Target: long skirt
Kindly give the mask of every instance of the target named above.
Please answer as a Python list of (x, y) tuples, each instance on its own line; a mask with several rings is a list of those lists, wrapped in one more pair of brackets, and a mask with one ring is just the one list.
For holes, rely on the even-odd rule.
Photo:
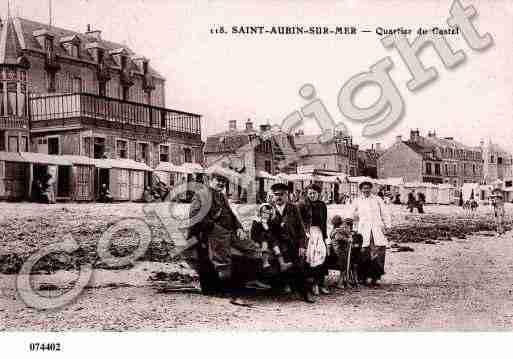
[(358, 268), (359, 279), (364, 281), (368, 278), (374, 281), (379, 280), (381, 276), (385, 274), (384, 268), (385, 264), (386, 246), (376, 246), (374, 242), (372, 231), (371, 230), (370, 237), (370, 246), (362, 248), (362, 256)]

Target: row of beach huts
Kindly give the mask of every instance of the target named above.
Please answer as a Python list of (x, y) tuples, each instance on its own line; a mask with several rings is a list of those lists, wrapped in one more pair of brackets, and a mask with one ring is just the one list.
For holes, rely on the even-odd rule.
[[(208, 171), (196, 163), (186, 163), (179, 165), (162, 162), (154, 169), (141, 162), (128, 159), (95, 159), (83, 156), (67, 155), (51, 155), (28, 152), (0, 152), (0, 200), (19, 201), (32, 200), (32, 187), (36, 181), (49, 178), (57, 201), (94, 201), (98, 199), (101, 185), (106, 184), (115, 201), (136, 201), (142, 198), (145, 187), (152, 186), (157, 180), (171, 187), (182, 183), (200, 180)], [(290, 192), (301, 191), (311, 183), (318, 183), (334, 202), (343, 195), (353, 197), (358, 194), (358, 184), (366, 180), (374, 184), (373, 190), (376, 194), (380, 189), (395, 197), (398, 193), (401, 202), (405, 203), (411, 190), (424, 193), (427, 204), (457, 204), (462, 196), (465, 201), (472, 196), (477, 200), (485, 201), (492, 187), (475, 184), (465, 184), (463, 188), (456, 188), (448, 184), (417, 183), (407, 183), (401, 178), (375, 179), (367, 177), (351, 177), (339, 172), (284, 174), (272, 175), (264, 171), (255, 171), (256, 193), (263, 194), (268, 193), (272, 184), (278, 182), (287, 183)], [(240, 197), (244, 176), (232, 170), (224, 169), (230, 179), (226, 192), (233, 198)]]

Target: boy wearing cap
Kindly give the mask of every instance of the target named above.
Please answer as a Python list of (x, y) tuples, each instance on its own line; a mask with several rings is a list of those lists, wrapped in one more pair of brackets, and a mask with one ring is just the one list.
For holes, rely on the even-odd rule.
[[(312, 293), (313, 283), (307, 282), (304, 272), (305, 264), (307, 238), (304, 225), (298, 207), (288, 201), (288, 186), (282, 183), (276, 183), (271, 186), (272, 198), (272, 202), (275, 208), (275, 215), (272, 221), (274, 225), (273, 228), (281, 228), (280, 232), (284, 232), (285, 236), (280, 233), (276, 233), (276, 238), (282, 237), (284, 253), (285, 260), (293, 263), (295, 274), (293, 280), (297, 288), (300, 292), (306, 302), (313, 303), (316, 301)], [(284, 289), (289, 289), (286, 285)]]

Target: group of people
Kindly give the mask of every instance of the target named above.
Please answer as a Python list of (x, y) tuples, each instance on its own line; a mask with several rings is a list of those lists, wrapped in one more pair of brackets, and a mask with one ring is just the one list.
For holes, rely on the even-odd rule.
[(417, 209), (418, 213), (424, 213), (424, 211), (423, 207), (426, 202), (426, 199), (424, 193), (420, 192), (419, 191), (416, 195), (414, 190), (412, 189), (408, 194), (407, 207), (412, 214), (414, 209)]
[(230, 206), (223, 192), (227, 179), (221, 174), (213, 173), (208, 188), (195, 194), (191, 207), (189, 237), (197, 242), (198, 270), (202, 293), (207, 294), (228, 293), (231, 297), (231, 303), (237, 305), (247, 305), (247, 295), (256, 289), (271, 290), (286, 293), (297, 292), (307, 303), (315, 303), (319, 295), (331, 293), (327, 280), (328, 269), (338, 269), (341, 274), (337, 286), (342, 288), (350, 284), (356, 285), (361, 284), (375, 286), (384, 273), (386, 240), (385, 228), (390, 227), (390, 216), (383, 201), (371, 193), (372, 183), (362, 182), (360, 188), (362, 195), (353, 201), (350, 214), (345, 216), (335, 215), (331, 220), (334, 229), (328, 234), (328, 216), (326, 203), (321, 199), (322, 190), (316, 185), (308, 186), (305, 198), (296, 204), (290, 200), (287, 185), (280, 183), (273, 184), (271, 188), (272, 195), (269, 201), (261, 204), (249, 230), (245, 230)]

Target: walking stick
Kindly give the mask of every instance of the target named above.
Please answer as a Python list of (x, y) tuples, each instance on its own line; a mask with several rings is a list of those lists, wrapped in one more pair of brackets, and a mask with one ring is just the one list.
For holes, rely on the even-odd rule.
[(348, 282), (349, 285), (350, 277), (350, 262), (351, 258), (352, 246), (353, 239), (351, 238), (349, 242), (349, 246), (348, 250), (346, 268), (346, 279)]

